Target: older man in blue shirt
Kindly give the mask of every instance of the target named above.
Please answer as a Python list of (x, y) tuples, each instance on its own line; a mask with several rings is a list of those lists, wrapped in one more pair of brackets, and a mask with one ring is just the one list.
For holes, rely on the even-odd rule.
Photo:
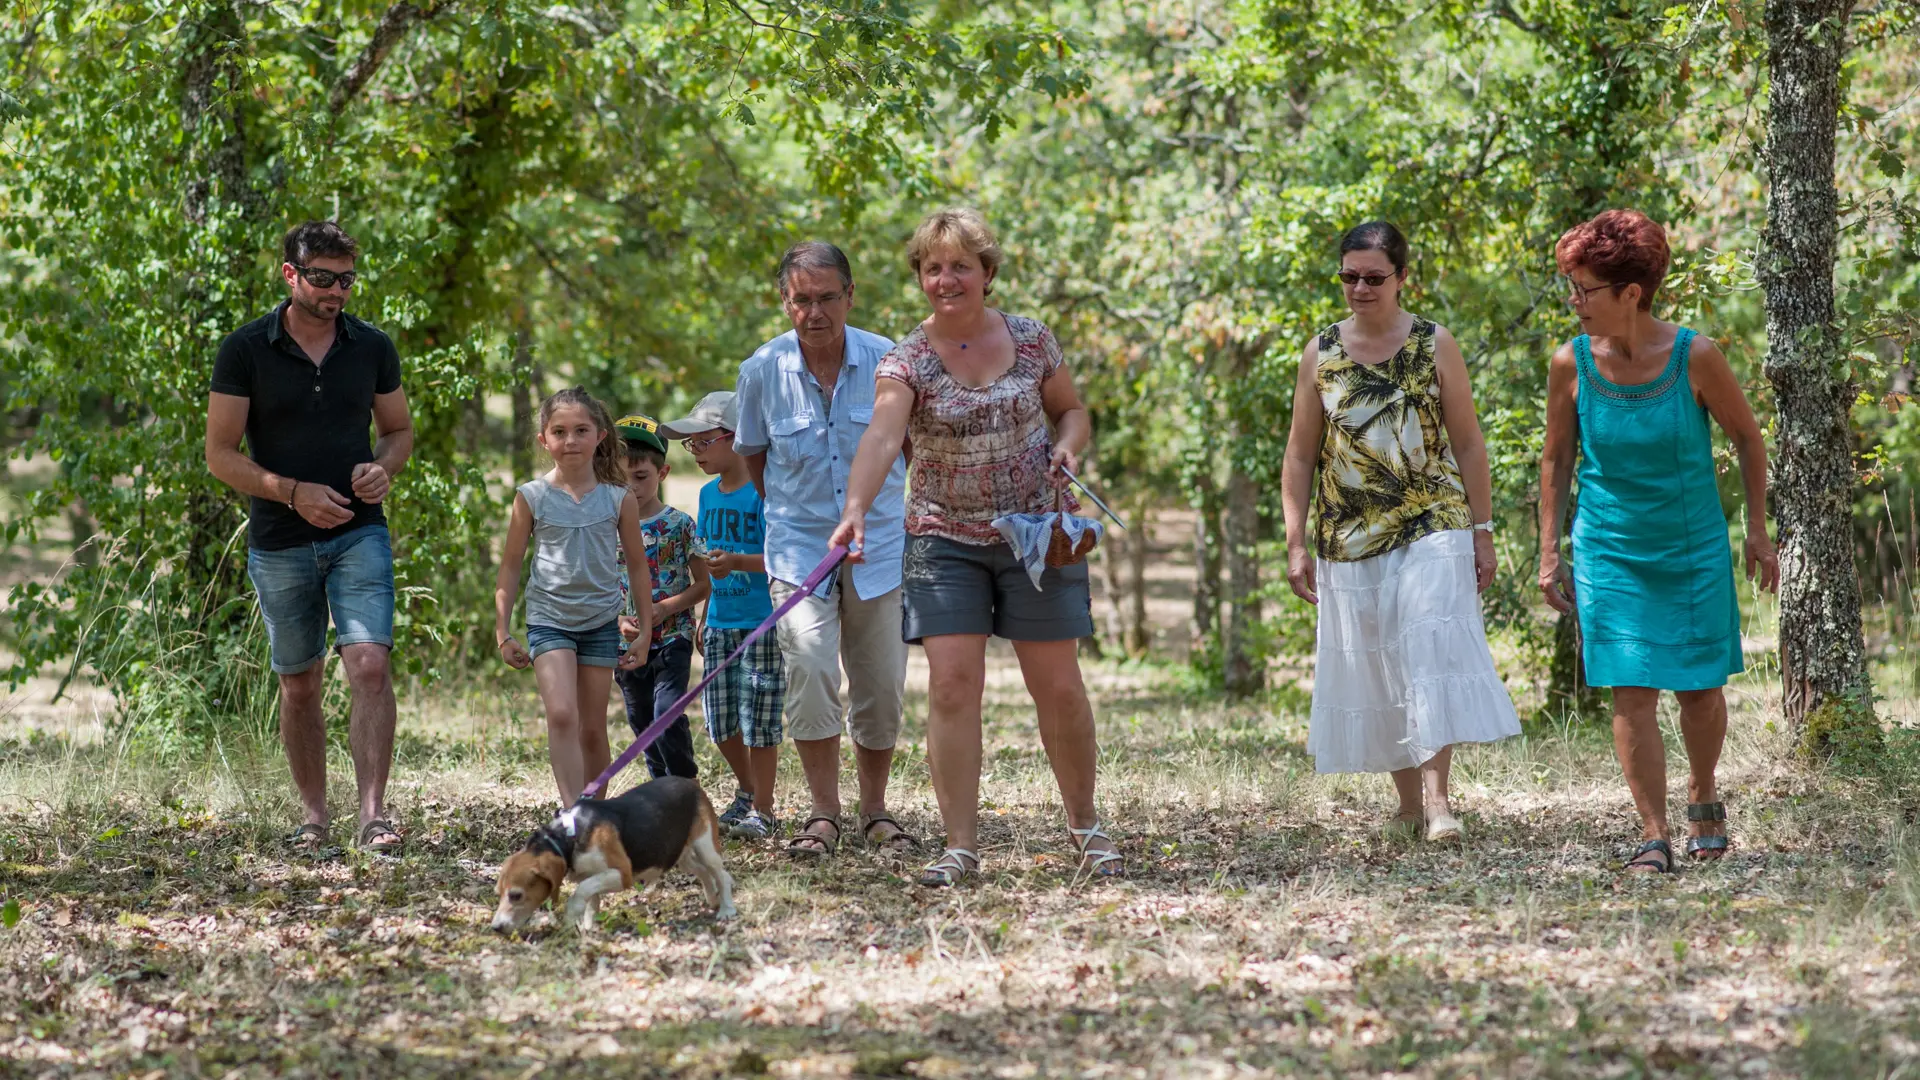
[[(794, 329), (771, 340), (742, 364), (737, 385), (739, 425), (735, 441), (764, 497), (765, 549), (773, 602), (782, 603), (828, 552), (828, 539), (843, 515), (849, 469), (873, 413), (876, 365), (893, 344), (888, 338), (846, 326), (855, 294), (850, 265), (841, 249), (825, 242), (806, 242), (787, 250), (779, 263), (778, 280), (784, 309)], [(843, 725), (855, 743), (861, 831), (869, 845), (900, 853), (918, 845), (886, 810), (886, 787), (902, 715), (906, 660), (900, 592), (904, 545), (904, 459), (896, 460), (868, 518), (864, 561), (842, 569), (780, 620), (777, 637), (787, 664), (786, 725), (799, 755), (811, 797), (811, 815), (787, 846), (796, 857), (832, 855), (840, 840), (839, 749)], [(845, 668), (847, 693), (841, 694), (841, 665)]]

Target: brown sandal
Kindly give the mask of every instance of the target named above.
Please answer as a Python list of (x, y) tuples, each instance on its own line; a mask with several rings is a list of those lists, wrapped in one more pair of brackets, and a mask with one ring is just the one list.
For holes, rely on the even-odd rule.
[[(863, 840), (868, 847), (898, 857), (903, 857), (920, 848), (920, 841), (909, 833), (890, 815), (883, 813), (864, 818), (861, 830)], [(896, 831), (877, 842), (874, 836), (875, 827), (889, 824)]]
[[(404, 848), (404, 839), (392, 822), (384, 818), (376, 817), (368, 821), (360, 828), (358, 836), (358, 845), (361, 849), (383, 855), (396, 855)], [(390, 840), (374, 843), (375, 837), (391, 836)]]
[[(785, 851), (789, 856), (799, 859), (821, 859), (836, 854), (843, 830), (837, 818), (822, 816), (817, 816), (808, 819), (796, 834), (786, 842)], [(821, 833), (811, 831), (813, 825), (822, 822), (832, 825), (835, 831), (830, 839)]]

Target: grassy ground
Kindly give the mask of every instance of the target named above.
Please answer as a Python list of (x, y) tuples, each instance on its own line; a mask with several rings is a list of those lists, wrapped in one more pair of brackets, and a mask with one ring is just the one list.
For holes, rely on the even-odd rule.
[[(0, 744), (0, 887), (19, 914), (0, 942), (0, 1074), (153, 1076), (911, 1075), (928, 1076), (1911, 1076), (1920, 1052), (1920, 966), (1912, 952), (1920, 900), (1920, 831), (1909, 787), (1801, 772), (1762, 719), (1770, 703), (1742, 687), (1724, 775), (1737, 848), (1725, 862), (1660, 880), (1616, 872), (1634, 831), (1629, 806), (1603, 737), (1554, 729), (1459, 755), (1456, 787), (1471, 841), (1457, 850), (1378, 838), (1390, 801), (1383, 778), (1320, 779), (1310, 770), (1297, 694), (1236, 708), (1194, 697), (1164, 670), (1098, 667), (1103, 804), (1130, 860), (1126, 882), (1075, 885), (1056, 796), (1012, 672), (997, 668), (991, 688), (984, 881), (950, 893), (915, 891), (903, 870), (850, 842), (826, 865), (796, 868), (766, 848), (728, 844), (742, 918), (724, 927), (707, 918), (691, 878), (610, 900), (591, 939), (544, 924), (519, 940), (489, 932), (492, 870), (540, 819), (551, 787), (519, 688), (426, 712), (415, 702), (401, 750), (394, 802), (412, 838), (401, 860), (289, 858), (275, 841), (294, 818), (275, 750), (235, 747), (164, 763), (99, 743), (46, 737)], [(937, 831), (917, 729), (903, 748), (894, 779), (902, 821), (922, 835)], [(797, 771), (787, 759), (782, 814), (795, 809)], [(349, 803), (344, 759), (335, 761), (336, 807)]]

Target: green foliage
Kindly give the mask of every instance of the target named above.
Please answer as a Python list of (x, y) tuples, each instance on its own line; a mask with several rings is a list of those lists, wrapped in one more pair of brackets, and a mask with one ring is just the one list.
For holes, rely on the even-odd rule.
[(1814, 761), (1835, 760), (1858, 767), (1875, 761), (1886, 744), (1884, 733), (1869, 699), (1849, 697), (1830, 697), (1808, 713), (1800, 728), (1799, 752), (1804, 758)]
[[(244, 505), (207, 475), (201, 458), (208, 372), (220, 339), (279, 300), (277, 239), (291, 222), (337, 216), (363, 244), (355, 308), (397, 337), (415, 421), (416, 454), (389, 501), (401, 597), (396, 655), (406, 670), (431, 678), (458, 667), (469, 627), (485, 620), (491, 544), (504, 514), (498, 445), (484, 418), (489, 394), (545, 392), (537, 371), (587, 383), (604, 396), (666, 408), (723, 374), (765, 336), (765, 274), (803, 224), (857, 214), (875, 192), (931, 189), (929, 159), (916, 145), (946, 123), (997, 125), (1026, 92), (1065, 96), (1082, 87), (1062, 33), (1014, 6), (990, 14), (884, 2), (669, 6), (338, 2), (310, 10), (148, 2), (13, 3), (19, 37), (0, 83), (0, 332), (6, 404), (24, 436), (11, 451), (60, 461), (59, 477), (6, 525), (6, 541), (37, 539), (40, 523), (65, 507), (81, 506), (117, 554), (14, 592), (15, 681), (52, 662), (105, 676), (137, 717), (155, 695), (239, 701), (214, 684), (241, 676), (230, 660), (261, 654), (233, 542)], [(163, 661), (180, 686), (151, 683)]]
[[(200, 463), (206, 377), (219, 339), (278, 300), (276, 237), (305, 216), (340, 217), (365, 248), (357, 307), (400, 341), (418, 448), (390, 503), (402, 594), (397, 659), (425, 679), (461, 669), (486, 653), (493, 546), (513, 470), (529, 468), (526, 434), (500, 417), (565, 382), (584, 383), (619, 406), (667, 411), (729, 380), (736, 361), (780, 328), (767, 277), (779, 249), (804, 235), (836, 239), (854, 256), (860, 325), (899, 336), (926, 310), (896, 254), (916, 218), (942, 201), (980, 204), (1010, 253), (995, 298), (1056, 327), (1095, 419), (1097, 482), (1120, 505), (1193, 505), (1216, 524), (1231, 475), (1259, 490), (1265, 627), (1245, 646), (1295, 652), (1312, 615), (1280, 582), (1280, 475), (1301, 346), (1343, 311), (1332, 274), (1340, 232), (1370, 217), (1396, 221), (1415, 245), (1408, 305), (1448, 326), (1466, 353), (1492, 464), (1502, 573), (1485, 599), (1489, 620), (1543, 674), (1556, 637), (1534, 589), (1536, 476), (1547, 357), (1577, 330), (1556, 287), (1551, 246), (1563, 230), (1606, 206), (1632, 205), (1669, 224), (1677, 243), (1661, 313), (1709, 332), (1731, 356), (1764, 420), (1772, 404), (1756, 372), (1765, 332), (1751, 263), (1765, 201), (1756, 165), (1767, 82), (1765, 35), (1744, 6), (1444, 0), (1414, 8), (1384, 0), (1152, 0), (1137, 4), (857, 0), (650, 4), (335, 0), (306, 7), (13, 0), (0, 77), (0, 381), (21, 454), (58, 460), (58, 478), (5, 525), (10, 544), (78, 507), (113, 555), (15, 591), (9, 615), (16, 679), (50, 664), (103, 676), (131, 701), (225, 701), (188, 729), (259, 715), (214, 666), (257, 672), (262, 652), (233, 540), (244, 510)], [(1917, 63), (1912, 4), (1856, 12), (1841, 141), (1843, 220), (1839, 305), (1861, 388), (1862, 548), (1915, 502), (1920, 423), (1894, 388), (1920, 334), (1919, 137), (1899, 112)], [(137, 682), (162, 654), (188, 666), (174, 686)], [(1740, 494), (1732, 460), (1722, 458), (1729, 509)]]

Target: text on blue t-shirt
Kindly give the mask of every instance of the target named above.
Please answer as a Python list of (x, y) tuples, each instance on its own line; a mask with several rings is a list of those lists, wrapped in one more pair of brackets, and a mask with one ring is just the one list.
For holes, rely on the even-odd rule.
[[(701, 489), (698, 508), (697, 534), (710, 550), (757, 555), (764, 555), (764, 530), (761, 498), (755, 486), (749, 482), (732, 492), (723, 492), (717, 478)], [(767, 574), (735, 571), (723, 577), (713, 577), (706, 625), (718, 629), (751, 629), (767, 618), (772, 611)]]

